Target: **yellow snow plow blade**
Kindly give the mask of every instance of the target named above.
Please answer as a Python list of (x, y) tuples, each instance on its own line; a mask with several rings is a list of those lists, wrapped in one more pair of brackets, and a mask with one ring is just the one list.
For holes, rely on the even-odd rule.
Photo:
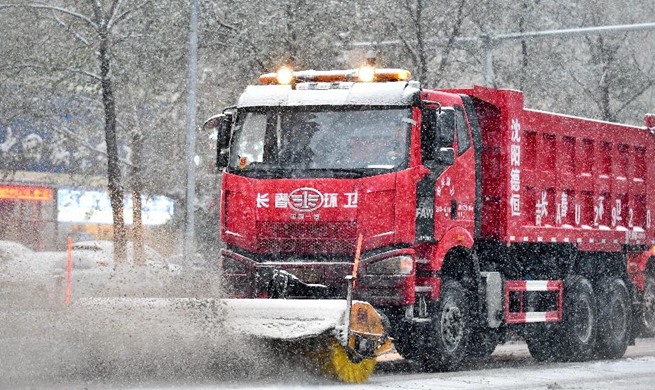
[[(309, 369), (318, 372), (327, 377), (349, 383), (361, 383), (367, 380), (374, 371), (376, 364), (376, 356), (391, 348), (391, 341), (387, 336), (382, 317), (378, 313), (369, 303), (353, 301), (349, 316), (346, 315), (348, 301), (342, 300), (236, 300), (223, 300), (226, 304), (226, 325), (238, 332), (250, 336), (289, 342), (284, 346), (288, 353), (293, 354), (301, 353)], [(349, 318), (350, 323), (347, 327), (345, 321)]]
[[(330, 338), (318, 348), (315, 358), (323, 375), (348, 383), (363, 383), (368, 379), (375, 369), (377, 356), (391, 348), (391, 340), (385, 336), (385, 331), (381, 317), (370, 304), (362, 302), (354, 302), (351, 311), (348, 343), (345, 347), (336, 338)], [(372, 354), (361, 352), (372, 347)], [(365, 342), (373, 344), (366, 346), (360, 345)]]

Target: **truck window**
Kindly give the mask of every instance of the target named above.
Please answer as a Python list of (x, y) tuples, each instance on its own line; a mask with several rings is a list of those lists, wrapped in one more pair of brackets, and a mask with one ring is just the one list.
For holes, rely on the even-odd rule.
[(255, 162), (262, 162), (264, 153), (264, 143), (267, 124), (271, 122), (267, 118), (266, 113), (254, 112), (247, 112), (241, 121), (237, 125), (238, 131), (233, 141), (233, 148), (230, 157), (230, 165), (236, 167), (242, 161), (248, 164)]
[(251, 169), (279, 171), (280, 169), (311, 170), (395, 169), (408, 165), (409, 157), (409, 135), (413, 121), (411, 109), (404, 107), (382, 107), (378, 108), (355, 106), (346, 108), (342, 107), (311, 107), (305, 106), (294, 108), (261, 108), (254, 112), (242, 112), (235, 128), (231, 151), (229, 168), (237, 170)]
[(437, 111), (433, 108), (427, 107), (423, 109), (421, 124), (421, 151), (423, 164), (426, 164), (426, 162), (435, 160), (438, 140), (437, 139)]
[(458, 156), (463, 154), (470, 146), (470, 140), (468, 128), (465, 118), (463, 108), (460, 106), (455, 106), (455, 116), (456, 128), (458, 140)]

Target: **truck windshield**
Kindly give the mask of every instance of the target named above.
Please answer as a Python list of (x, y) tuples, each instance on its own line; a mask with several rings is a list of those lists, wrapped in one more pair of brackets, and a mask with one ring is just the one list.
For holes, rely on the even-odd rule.
[(412, 122), (412, 113), (410, 108), (370, 108), (352, 107), (348, 109), (298, 107), (281, 109), (277, 107), (241, 112), (238, 116), (231, 147), (229, 169), (234, 170), (277, 170), (284, 169), (307, 170), (358, 170), (367, 169), (390, 170), (406, 166), (408, 159), (408, 150), (410, 126)]

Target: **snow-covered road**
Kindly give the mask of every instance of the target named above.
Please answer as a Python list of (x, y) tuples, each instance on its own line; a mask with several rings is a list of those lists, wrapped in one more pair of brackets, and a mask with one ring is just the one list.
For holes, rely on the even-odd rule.
[(524, 343), (500, 346), (489, 361), (476, 364), (461, 371), (448, 373), (410, 373), (398, 372), (402, 368), (385, 367), (385, 373), (381, 373), (372, 378), (362, 389), (464, 389), (468, 390), (479, 389), (518, 389), (522, 390), (543, 389), (655, 389), (655, 339), (638, 339), (636, 346), (631, 346), (623, 359), (612, 361), (595, 361), (580, 363), (538, 363), (530, 357), (527, 348)]

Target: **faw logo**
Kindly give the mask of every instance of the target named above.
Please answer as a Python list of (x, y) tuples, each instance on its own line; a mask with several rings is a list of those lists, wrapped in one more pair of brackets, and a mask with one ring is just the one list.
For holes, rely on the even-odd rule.
[(299, 188), (289, 193), (289, 207), (294, 210), (300, 212), (311, 212), (316, 210), (322, 206), (324, 197), (319, 191), (313, 188), (303, 187), (305, 188)]

